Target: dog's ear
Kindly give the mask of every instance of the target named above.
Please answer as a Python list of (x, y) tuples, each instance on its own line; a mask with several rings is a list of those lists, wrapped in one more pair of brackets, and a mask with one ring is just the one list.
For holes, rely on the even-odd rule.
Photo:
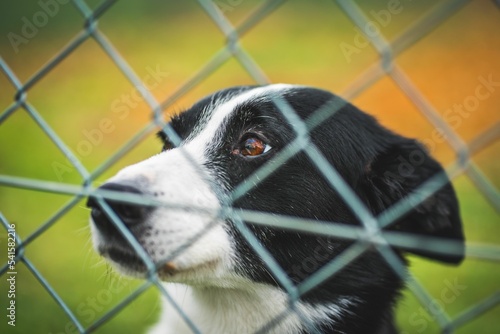
[(454, 264), (460, 263), (464, 257), (464, 239), (458, 201), (454, 190), (440, 164), (431, 157), (423, 146), (414, 140), (400, 137), (396, 137), (394, 141), (382, 152), (377, 155), (366, 167), (368, 187), (365, 191), (368, 202), (375, 214), (378, 214), (400, 200), (415, 192), (418, 192), (421, 185), (439, 173), (448, 183), (422, 202), (414, 204), (412, 210), (392, 224), (390, 229), (425, 236), (432, 236), (457, 241), (460, 246), (460, 251), (454, 255), (439, 254), (434, 252), (423, 250), (407, 250), (413, 253), (433, 259)]

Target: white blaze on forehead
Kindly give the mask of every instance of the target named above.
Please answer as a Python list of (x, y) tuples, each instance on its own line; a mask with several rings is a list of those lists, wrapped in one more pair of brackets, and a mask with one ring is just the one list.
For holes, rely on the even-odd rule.
[(216, 140), (218, 131), (225, 122), (238, 106), (244, 103), (264, 97), (273, 93), (282, 92), (286, 91), (296, 86), (288, 84), (275, 84), (256, 88), (244, 92), (221, 104), (215, 107), (215, 109), (212, 113), (210, 118), (201, 131), (188, 145), (191, 144), (199, 149), (204, 149)]

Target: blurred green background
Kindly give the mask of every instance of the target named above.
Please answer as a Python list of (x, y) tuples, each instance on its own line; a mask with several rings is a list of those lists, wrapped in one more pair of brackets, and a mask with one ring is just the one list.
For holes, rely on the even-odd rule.
[[(396, 62), (425, 97), (468, 144), (500, 119), (500, 37), (500, 11), (493, 1), (479, 0), (468, 3), (431, 33), (397, 57)], [(28, 91), (28, 100), (91, 172), (151, 120), (151, 112), (130, 83), (96, 42), (89, 38)], [(306, 84), (341, 93), (369, 66), (379, 60), (372, 46), (356, 46), (357, 30), (333, 1), (290, 1), (280, 6), (239, 41), (271, 81)], [(160, 102), (165, 100), (200, 69), (225, 44), (225, 37), (195, 1), (151, 1), (118, 1), (99, 19), (99, 28), (142, 79), (151, 82), (151, 92)], [(26, 255), (86, 327), (94, 322), (136, 288), (141, 282), (117, 276), (92, 250), (88, 220), (89, 212), (83, 200), (26, 248)], [(23, 83), (70, 41), (83, 27), (83, 19), (72, 3), (57, 2), (57, 10), (34, 32), (25, 27), (27, 21), (33, 23), (51, 0), (0, 2), (0, 55)], [(18, 110), (0, 125), (0, 174), (80, 185), (83, 179), (24, 110)], [(452, 318), (500, 289), (500, 267), (499, 263), (467, 259), (458, 269), (414, 258), (412, 262), (412, 272)], [(436, 134), (433, 127), (391, 80), (386, 76), (356, 97), (353, 103), (376, 117), (386, 126), (405, 135), (423, 140), (437, 159), (447, 166), (457, 159), (451, 147)], [(24, 265), (17, 263), (17, 319), (15, 328), (6, 325), (7, 287), (5, 274), (0, 279), (0, 333), (76, 333), (69, 319)], [(69, 196), (0, 186), (0, 210), (10, 223), (15, 223), (20, 238), (30, 235), (69, 200)], [(467, 176), (461, 175), (453, 180), (458, 193), (467, 238), (470, 243), (499, 244), (500, 222), (498, 214)], [(151, 288), (95, 332), (100, 333), (140, 333), (156, 321), (159, 312), (158, 292)], [(361, 1), (357, 2), (386, 38), (392, 40), (435, 5), (434, 1), (408, 1), (400, 1), (401, 11), (382, 22), (377, 13), (388, 8), (389, 1)], [(231, 59), (165, 111), (165, 116), (181, 110), (208, 93), (228, 86), (255, 83), (237, 61)], [(436, 333), (438, 326), (410, 292), (406, 291), (398, 306), (397, 323), (406, 333)], [(500, 144), (498, 140), (471, 157), (496, 189), (500, 187)], [(158, 152), (160, 146), (152, 133), (102, 175), (93, 185), (98, 185), (121, 168)], [(498, 333), (500, 326), (499, 306), (460, 327), (457, 333)], [(248, 0), (236, 1), (215, 1), (234, 25), (238, 25), (262, 2)], [(13, 103), (15, 90), (5, 75), (0, 71), (0, 113)], [(473, 100), (485, 80), (493, 80), (488, 96), (461, 113), (455, 108)], [(6, 254), (6, 233), (0, 235), (0, 254)], [(88, 0), (89, 7), (96, 8), (101, 1)], [(30, 37), (13, 43), (13, 35)], [(345, 47), (354, 47), (355, 51), (346, 56)], [(459, 286), (450, 297), (450, 284)], [(88, 134), (102, 133), (91, 142)], [(153, 71), (160, 72), (155, 81), (150, 79)]]

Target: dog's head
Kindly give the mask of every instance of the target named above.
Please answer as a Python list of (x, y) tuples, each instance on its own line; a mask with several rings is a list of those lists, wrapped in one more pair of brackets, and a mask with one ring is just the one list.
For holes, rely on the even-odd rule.
[[(361, 226), (359, 218), (332, 184), (331, 165), (369, 211), (376, 216), (394, 204), (419, 190), (419, 186), (444, 170), (417, 141), (392, 133), (378, 124), (375, 119), (329, 92), (308, 87), (289, 85), (270, 85), (259, 87), (237, 87), (220, 91), (201, 100), (188, 110), (172, 119), (165, 131), (159, 132), (164, 144), (162, 152), (148, 159), (125, 168), (103, 185), (102, 190), (144, 195), (165, 204), (158, 206), (141, 206), (116, 200), (105, 201), (157, 266), (160, 277), (165, 280), (197, 285), (233, 286), (248, 281), (278, 285), (265, 264), (243, 236), (228, 208), (264, 212), (278, 216), (307, 218), (311, 220)], [(295, 283), (302, 281), (346, 249), (354, 241), (253, 224), (247, 221), (243, 223)], [(388, 227), (399, 232), (438, 237), (463, 243), (463, 236), (457, 200), (452, 186), (447, 183)], [(312, 299), (353, 295), (382, 295), (386, 293), (382, 284), (400, 286), (400, 280), (376, 251), (369, 250), (323, 284), (329, 284), (327, 295), (310, 293)], [(95, 197), (91, 197), (93, 238), (97, 251), (126, 273), (140, 276), (146, 273), (146, 266), (116, 227), (116, 223)], [(450, 263), (460, 263), (464, 254), (447, 255), (413, 250), (417, 254)], [(403, 249), (394, 247), (396, 254), (402, 258)], [(254, 175), (264, 166), (269, 172), (260, 172), (260, 178)], [(177, 136), (166, 136), (171, 129)], [(339, 109), (333, 113), (326, 106)]]

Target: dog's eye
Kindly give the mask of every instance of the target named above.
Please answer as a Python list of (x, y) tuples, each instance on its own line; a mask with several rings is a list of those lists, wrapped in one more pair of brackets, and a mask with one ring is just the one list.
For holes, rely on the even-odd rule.
[(271, 148), (271, 146), (267, 145), (265, 142), (258, 138), (254, 137), (249, 137), (243, 141), (238, 153), (246, 157), (253, 157), (261, 155), (268, 152)]

